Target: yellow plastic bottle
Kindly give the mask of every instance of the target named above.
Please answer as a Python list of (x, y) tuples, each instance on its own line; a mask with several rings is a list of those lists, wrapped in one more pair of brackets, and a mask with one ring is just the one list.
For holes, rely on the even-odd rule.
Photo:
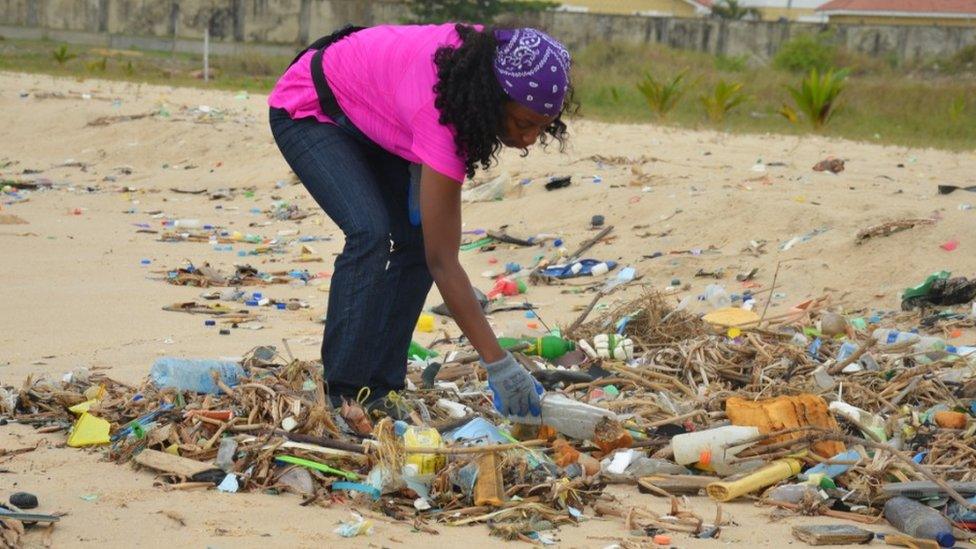
[(412, 426), (404, 432), (404, 444), (408, 451), (406, 459), (406, 464), (414, 464), (417, 468), (420, 475), (434, 474), (444, 467), (446, 462), (444, 454), (425, 454), (408, 452), (412, 448), (440, 448), (444, 446), (440, 433), (436, 429)]

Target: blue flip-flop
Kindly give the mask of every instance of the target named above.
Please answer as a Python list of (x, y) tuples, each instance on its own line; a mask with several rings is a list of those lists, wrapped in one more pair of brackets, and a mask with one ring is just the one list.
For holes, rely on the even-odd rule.
[[(548, 267), (542, 271), (543, 275), (555, 278), (562, 279), (584, 276), (592, 276), (592, 270), (595, 265), (605, 262), (609, 270), (614, 270), (618, 264), (614, 261), (603, 261), (592, 259), (583, 259), (570, 264), (552, 266)], [(577, 263), (581, 264), (581, 268), (577, 273), (573, 273), (572, 268)]]

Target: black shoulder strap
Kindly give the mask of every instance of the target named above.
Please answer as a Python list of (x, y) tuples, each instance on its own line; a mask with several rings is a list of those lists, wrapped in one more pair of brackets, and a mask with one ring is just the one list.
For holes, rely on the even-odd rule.
[(329, 35), (324, 36), (318, 39), (310, 45), (299, 52), (290, 63), (289, 66), (293, 65), (306, 53), (310, 50), (321, 50), (327, 47), (333, 43), (354, 33), (367, 28), (357, 26), (347, 25), (337, 31)]

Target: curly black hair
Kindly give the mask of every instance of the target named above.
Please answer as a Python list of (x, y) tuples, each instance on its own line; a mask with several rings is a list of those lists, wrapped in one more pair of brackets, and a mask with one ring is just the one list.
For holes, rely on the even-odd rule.
[[(497, 46), (493, 29), (486, 27), (481, 31), (469, 25), (457, 24), (456, 30), (463, 43), (457, 47), (446, 46), (437, 50), (434, 58), (438, 79), (434, 89), (436, 95), (435, 106), (440, 112), (439, 123), (453, 127), (456, 134), (455, 141), (457, 154), (465, 159), (466, 177), (473, 177), (479, 165), (486, 170), (497, 159), (497, 155), (502, 146), (500, 139), (505, 115), (504, 106), (510, 99), (497, 80), (493, 69)], [(563, 113), (578, 111), (570, 86), (561, 112), (540, 136), (540, 143), (545, 147), (550, 136), (558, 141), (563, 151), (568, 127), (562, 120)]]

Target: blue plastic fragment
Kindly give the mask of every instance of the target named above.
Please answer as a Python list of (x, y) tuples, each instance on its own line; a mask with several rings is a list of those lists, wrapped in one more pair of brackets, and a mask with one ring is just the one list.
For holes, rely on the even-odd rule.
[(380, 498), (381, 494), (380, 490), (372, 486), (361, 483), (342, 481), (335, 482), (330, 486), (334, 490), (343, 490), (360, 492), (370, 496), (372, 499), (377, 500)]

